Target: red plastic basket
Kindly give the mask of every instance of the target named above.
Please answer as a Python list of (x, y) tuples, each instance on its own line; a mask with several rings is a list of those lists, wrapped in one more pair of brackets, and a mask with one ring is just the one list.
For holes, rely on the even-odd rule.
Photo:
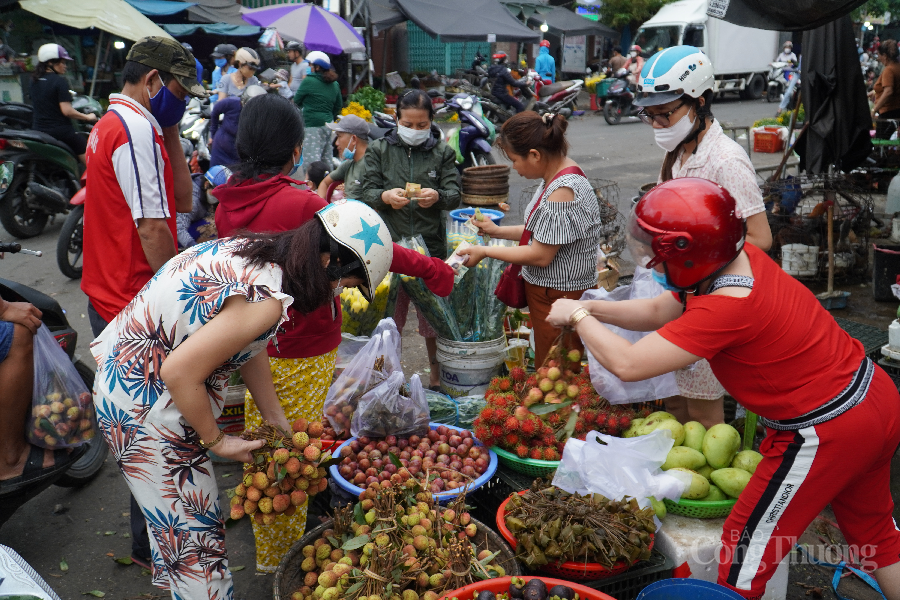
[(764, 132), (754, 132), (754, 152), (763, 153), (775, 153), (783, 150), (783, 141), (778, 133), (778, 127), (766, 127)]
[[(581, 581), (592, 581), (618, 575), (628, 570), (631, 565), (620, 559), (613, 567), (609, 568), (597, 563), (583, 563), (572, 561), (567, 561), (560, 564), (549, 564), (541, 566), (538, 570), (558, 576)], [(500, 504), (496, 517), (497, 529), (501, 536), (508, 542), (512, 549), (516, 550), (517, 542), (515, 537), (505, 524), (505, 508), (510, 499), (508, 498)], [(656, 535), (650, 533), (651, 539), (649, 546), (652, 551)], [(519, 491), (520, 496), (526, 491)], [(461, 596), (459, 600), (464, 600)]]
[(323, 452), (335, 449), (345, 442), (347, 440), (330, 440), (322, 439), (322, 446), (321, 450)]
[[(460, 600), (472, 600), (480, 591), (490, 591), (496, 594), (508, 591), (512, 577), (503, 577), (478, 582), (445, 593), (439, 600), (449, 600), (454, 597)], [(538, 577), (549, 589), (557, 585), (565, 585), (573, 589), (578, 595), (580, 599), (591, 600), (615, 600), (615, 598), (597, 590), (568, 581), (544, 577)], [(526, 582), (536, 577), (522, 577)]]

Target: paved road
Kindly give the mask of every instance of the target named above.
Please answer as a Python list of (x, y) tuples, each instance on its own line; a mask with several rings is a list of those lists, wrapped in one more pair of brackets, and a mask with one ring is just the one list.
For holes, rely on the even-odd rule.
[[(21, 509), (15, 518), (0, 529), (0, 543), (14, 547), (66, 599), (79, 597), (84, 591), (97, 590), (105, 591), (107, 600), (168, 597), (150, 585), (150, 578), (134, 566), (127, 567), (116, 564), (112, 558), (129, 555), (127, 490), (113, 460), (109, 458), (98, 478), (86, 489), (72, 490), (52, 487)], [(636, 121), (609, 127), (599, 115), (589, 114), (571, 120), (568, 135), (572, 156), (591, 177), (611, 180), (618, 183), (620, 210), (626, 210), (641, 184), (655, 181), (664, 153), (654, 143), (651, 128)], [(43, 258), (9, 254), (0, 264), (0, 276), (32, 286), (56, 298), (69, 314), (70, 321), (79, 334), (79, 353), (88, 360), (87, 345), (91, 338), (88, 320), (85, 313), (86, 299), (77, 281), (68, 280), (58, 270), (55, 259), (56, 238), (63, 221), (57, 218), (40, 237), (25, 241), (26, 248), (44, 251)], [(237, 600), (270, 598), (273, 576), (256, 575), (252, 533), (248, 522), (243, 522), (228, 530), (227, 541), (232, 565), (246, 567), (234, 573)], [(721, 121), (748, 124), (773, 112), (774, 107), (762, 101), (751, 102), (724, 100), (713, 110)], [(411, 317), (403, 352), (408, 374), (424, 369), (424, 348), (418, 336), (412, 335), (416, 319)], [(513, 174), (511, 185), (511, 221), (521, 220), (520, 192), (531, 183)], [(216, 467), (222, 490), (236, 484), (237, 467)], [(756, 165), (772, 164), (776, 159), (774, 155), (753, 155)], [(68, 572), (59, 570), (62, 558), (69, 564)], [(0, 239), (9, 240), (10, 236), (0, 228)]]

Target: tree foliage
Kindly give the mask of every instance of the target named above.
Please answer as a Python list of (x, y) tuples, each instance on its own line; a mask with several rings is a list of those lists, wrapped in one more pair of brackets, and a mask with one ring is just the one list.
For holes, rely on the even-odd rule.
[[(597, 11), (600, 16), (600, 21), (609, 26), (618, 29), (628, 25), (635, 26), (639, 25), (656, 14), (662, 6), (675, 0), (603, 0), (602, 5), (598, 7)], [(880, 2), (889, 0), (876, 0)], [(899, 2), (900, 0), (893, 0)]]
[(892, 19), (896, 19), (900, 14), (900, 0), (869, 0), (850, 12), (854, 22), (858, 22), (862, 21), (864, 17), (879, 17), (887, 12), (892, 14)]

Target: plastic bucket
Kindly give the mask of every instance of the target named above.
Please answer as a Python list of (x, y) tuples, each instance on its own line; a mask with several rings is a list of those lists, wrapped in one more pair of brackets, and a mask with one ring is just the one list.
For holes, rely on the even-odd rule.
[(500, 365), (504, 362), (505, 350), (501, 347), (500, 351), (492, 355), (470, 355), (449, 354), (438, 348), (436, 357), (440, 367), (440, 381), (441, 391), (454, 398), (468, 395), (483, 394), (487, 389), (492, 378), (498, 375)]
[(637, 597), (637, 600), (744, 600), (742, 596), (731, 590), (710, 582), (693, 579), (665, 579), (654, 583), (643, 589)]
[[(449, 214), (454, 221), (461, 223), (467, 222), (474, 214), (476, 208), (463, 208), (452, 210)], [(483, 215), (489, 218), (498, 226), (505, 215), (503, 212), (497, 210), (481, 208), (480, 211)]]
[(507, 343), (504, 337), (499, 338), (482, 342), (459, 342), (439, 337), (436, 342), (438, 351), (450, 356), (478, 356), (482, 357), (493, 356), (499, 356), (501, 361), (504, 354)]

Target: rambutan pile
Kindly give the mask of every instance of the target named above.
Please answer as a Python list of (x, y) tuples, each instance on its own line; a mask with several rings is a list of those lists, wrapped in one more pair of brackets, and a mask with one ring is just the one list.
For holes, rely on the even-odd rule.
[[(553, 347), (545, 364), (535, 373), (529, 374), (519, 367), (513, 368), (508, 377), (498, 377), (492, 380), (485, 394), (487, 404), (474, 423), (474, 435), (488, 446), (496, 446), (524, 458), (554, 461), (559, 460), (568, 436), (584, 439), (588, 432), (595, 431), (611, 435), (620, 435), (639, 414), (627, 407), (610, 405), (593, 387), (586, 367), (582, 367), (580, 352)], [(541, 405), (540, 416), (530, 409)], [(546, 407), (557, 405), (556, 409), (545, 413)]]

